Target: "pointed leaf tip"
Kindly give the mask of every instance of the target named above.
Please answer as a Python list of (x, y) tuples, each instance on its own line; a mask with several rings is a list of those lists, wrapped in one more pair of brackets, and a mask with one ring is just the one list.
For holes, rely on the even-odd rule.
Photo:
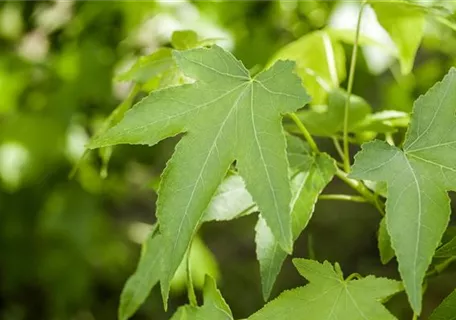
[(421, 313), (422, 283), (435, 251), (448, 224), (450, 213), (448, 191), (456, 189), (456, 155), (453, 148), (456, 143), (456, 119), (455, 115), (456, 87), (456, 73), (453, 67), (442, 81), (437, 83), (415, 102), (410, 125), (406, 135), (403, 151), (384, 142), (376, 141), (363, 145), (362, 150), (356, 155), (351, 177), (361, 179), (387, 182), (388, 200), (386, 204), (386, 227), (391, 239), (391, 245), (396, 254), (399, 265), (399, 270), (411, 305), (416, 315)]

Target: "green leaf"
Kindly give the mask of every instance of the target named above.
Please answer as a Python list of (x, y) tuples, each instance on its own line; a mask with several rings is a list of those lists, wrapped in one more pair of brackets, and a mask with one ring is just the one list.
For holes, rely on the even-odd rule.
[(307, 142), (302, 139), (292, 135), (287, 135), (287, 156), (289, 163), (290, 167), (289, 176), (292, 177), (297, 173), (308, 170), (313, 162), (313, 157), (311, 149)]
[[(219, 267), (216, 258), (210, 250), (197, 234), (193, 239), (190, 251), (190, 258), (189, 260), (191, 273), (191, 277), (194, 287), (199, 289), (203, 287), (205, 280), (205, 276), (208, 275), (215, 279), (219, 279)], [(187, 286), (187, 256), (181, 262), (171, 282), (171, 290), (178, 293), (182, 292)]]
[[(354, 46), (356, 35), (356, 29), (336, 29), (329, 27), (324, 28), (330, 35), (334, 39)], [(394, 56), (395, 52), (389, 45), (385, 45), (385, 43), (380, 42), (366, 35), (361, 33), (359, 35), (357, 45), (361, 47), (366, 46), (373, 46), (384, 51), (384, 52)]]
[(247, 189), (282, 247), (290, 253), (292, 246), (291, 219), (290, 207), (291, 193), (287, 175), (288, 169), (285, 139), (281, 122), (282, 114), (294, 111), (308, 102), (309, 98), (302, 87), (299, 78), (293, 74), (294, 63), (281, 61), (252, 79), (244, 66), (229, 53), (218, 47), (189, 50), (184, 52), (174, 51), (174, 56), (180, 68), (187, 76), (196, 79), (194, 83), (153, 92), (130, 110), (122, 121), (90, 144), (91, 148), (100, 147), (123, 143), (153, 145), (166, 138), (182, 132), (187, 132), (178, 145), (162, 176), (157, 205), (157, 213), (166, 253), (164, 260), (165, 270), (161, 281), (163, 297), (166, 303), (170, 281), (182, 259), (191, 240), (202, 220), (204, 212), (231, 164), (236, 160), (237, 167), (246, 184)]
[(425, 13), (419, 8), (407, 4), (402, 1), (394, 1), (390, 2), (382, 1), (371, 1), (370, 3), (376, 14), (379, 22), (388, 33), (395, 44), (398, 50), (397, 54), (401, 65), (401, 70), (402, 74), (407, 74), (411, 72), (414, 62), (416, 53), (423, 37), (425, 21)]
[(456, 237), (455, 237), (446, 243), (437, 250), (435, 256), (437, 258), (446, 258), (456, 256)]
[(204, 215), (203, 221), (226, 221), (258, 211), (258, 210), (251, 196), (247, 190), (244, 182), (241, 176), (234, 174), (226, 177), (224, 181), (221, 183), (211, 201)]
[(450, 214), (449, 198), (446, 190), (454, 190), (456, 178), (456, 154), (453, 149), (456, 142), (456, 123), (454, 102), (456, 98), (456, 69), (453, 68), (443, 80), (418, 99), (415, 103), (410, 127), (402, 150), (379, 141), (374, 141), (363, 145), (362, 150), (355, 158), (355, 162), (350, 178), (384, 181), (388, 182), (388, 199), (386, 205), (386, 218), (387, 230), (391, 237), (392, 246), (397, 256), (401, 276), (412, 307), (418, 315), (421, 310), (422, 282), (427, 268), (447, 226)]
[(401, 290), (401, 284), (397, 281), (369, 276), (359, 280), (345, 280), (337, 264), (335, 269), (327, 260), (322, 264), (314, 260), (294, 259), (293, 262), (301, 275), (310, 281), (309, 285), (285, 292), (249, 318), (251, 320), (303, 319), (302, 318), (319, 320), (324, 319), (353, 320), (380, 320), (397, 319), (386, 310), (379, 302)]
[[(309, 159), (309, 165), (307, 170), (299, 173), (292, 179), (292, 188), (293, 196), (291, 204), (292, 210), (292, 218), (293, 240), (296, 240), (307, 225), (313, 214), (314, 208), (320, 194), (326, 186), (332, 179), (336, 170), (334, 160), (325, 154), (321, 154)], [(262, 289), (264, 300), (268, 299), (278, 274), (287, 255), (280, 247), (274, 237), (271, 231), (264, 221), (260, 216), (259, 220), (255, 229), (256, 233), (256, 247), (257, 258), (260, 264), (260, 270), (262, 282)]]
[[(228, 175), (220, 185), (208, 206), (203, 221), (227, 221), (256, 212), (258, 209), (246, 188), (242, 177), (235, 173)], [(310, 148), (303, 140), (295, 136), (287, 135), (287, 156), (290, 167), (289, 173), (292, 177), (296, 173), (304, 170), (308, 170), (313, 162), (313, 156), (311, 155)]]
[(220, 292), (216, 287), (216, 283), (210, 276), (206, 276), (203, 295), (204, 295), (204, 302), (203, 306), (199, 307), (186, 306), (179, 308), (177, 312), (173, 315), (172, 320), (209, 320), (207, 319), (216, 320), (232, 320), (233, 318), (231, 311), (229, 307), (223, 298)]
[[(337, 132), (343, 132), (345, 103), (348, 95), (345, 91), (338, 89), (330, 92), (328, 98), (328, 105), (315, 106), (311, 109), (298, 112), (299, 117), (311, 134), (321, 136), (334, 136)], [(361, 121), (365, 119), (371, 112), (371, 108), (365, 100), (360, 97), (351, 94), (350, 99), (349, 122), (348, 130), (353, 133), (353, 128)]]
[(196, 33), (194, 31), (190, 30), (183, 30), (181, 31), (176, 31), (172, 34), (171, 43), (175, 49), (181, 50), (185, 50), (194, 48), (198, 46), (198, 37)]
[(136, 271), (130, 277), (127, 281), (122, 291), (119, 305), (118, 316), (120, 320), (125, 320), (130, 318), (145, 300), (154, 286), (157, 284), (160, 279), (162, 249), (163, 250), (161, 235), (155, 235), (153, 230), (143, 245), (140, 258)]
[(375, 181), (365, 180), (363, 181), (367, 188), (368, 188), (374, 192), (375, 193), (385, 198), (387, 197), (387, 183), (383, 181)]
[(382, 264), (387, 264), (395, 255), (394, 251), (391, 246), (391, 240), (386, 228), (386, 222), (385, 218), (382, 218), (382, 219), (379, 226), (378, 237), (378, 247)]
[(346, 78), (345, 61), (345, 55), (344, 50), (340, 42), (336, 40), (326, 31), (317, 31), (307, 34), (299, 39), (285, 46), (276, 53), (271, 61), (273, 62), (282, 59), (288, 59), (296, 61), (296, 71), (301, 78), (304, 86), (307, 90), (312, 98), (312, 104), (321, 104), (326, 100), (327, 92), (340, 86), (338, 85)]
[(204, 295), (204, 304), (198, 312), (196, 319), (211, 319), (218, 320), (216, 319), (225, 320), (233, 319), (231, 311), (228, 305), (225, 301), (220, 292), (217, 288), (214, 280), (210, 276), (206, 276), (203, 295)]
[(456, 290), (454, 290), (451, 294), (447, 296), (444, 300), (433, 312), (429, 318), (429, 320), (455, 320), (456, 318)]
[(162, 76), (165, 72), (173, 68), (176, 68), (175, 62), (173, 61), (172, 54), (172, 50), (168, 48), (161, 48), (153, 53), (147, 56), (140, 57), (133, 65), (129, 70), (117, 76), (115, 80), (122, 81), (132, 81), (143, 84), (147, 82), (156, 77)]
[(408, 113), (399, 111), (391, 110), (386, 110), (375, 113), (367, 115), (363, 120), (355, 124), (351, 129), (351, 131), (357, 133), (369, 131), (379, 133), (384, 133), (393, 132), (397, 131), (397, 128), (408, 127), (410, 117)]

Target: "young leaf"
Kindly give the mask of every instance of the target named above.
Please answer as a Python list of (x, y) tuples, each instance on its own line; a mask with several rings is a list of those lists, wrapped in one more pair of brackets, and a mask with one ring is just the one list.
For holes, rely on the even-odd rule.
[(456, 318), (456, 290), (454, 290), (451, 294), (447, 296), (444, 300), (433, 312), (429, 318), (429, 320), (455, 320)]
[(397, 47), (399, 60), (401, 65), (401, 71), (404, 75), (410, 73), (413, 67), (416, 53), (423, 36), (425, 21), (425, 13), (420, 9), (410, 5), (402, 1), (393, 1), (389, 2), (383, 1), (371, 1), (370, 3), (373, 8), (382, 27), (386, 30)]
[(172, 35), (171, 42), (174, 48), (178, 49), (179, 50), (185, 50), (189, 49), (194, 48), (198, 45), (198, 36), (194, 31), (190, 30), (184, 30), (180, 31), (175, 31)]
[(391, 240), (386, 228), (386, 222), (385, 218), (383, 218), (380, 223), (378, 233), (378, 247), (382, 264), (387, 264), (395, 255), (394, 251), (391, 246)]
[[(326, 186), (332, 179), (336, 170), (334, 160), (325, 154), (321, 154), (309, 159), (311, 164), (306, 171), (298, 173), (292, 180), (292, 186), (293, 198), (291, 203), (292, 213), (293, 240), (296, 240), (307, 225), (313, 214), (315, 204), (320, 194)], [(262, 282), (262, 289), (264, 300), (268, 299), (277, 276), (287, 255), (279, 246), (265, 221), (260, 217), (255, 229), (256, 233), (255, 241), (257, 246), (256, 251), (260, 266), (260, 270)]]
[(271, 61), (276, 61), (280, 59), (288, 59), (296, 61), (296, 71), (301, 78), (305, 87), (311, 96), (313, 104), (322, 104), (326, 99), (327, 92), (332, 89), (339, 87), (339, 83), (343, 81), (346, 77), (345, 62), (345, 55), (344, 50), (340, 42), (336, 40), (326, 31), (316, 31), (305, 35), (299, 39), (287, 45), (277, 52)]
[(419, 314), (421, 310), (422, 282), (425, 274), (448, 223), (450, 212), (449, 199), (446, 190), (454, 190), (456, 186), (456, 155), (454, 148), (456, 141), (456, 123), (454, 102), (456, 98), (456, 69), (452, 68), (444, 79), (416, 101), (407, 137), (402, 150), (379, 141), (374, 141), (363, 145), (362, 151), (356, 156), (351, 178), (386, 181), (388, 185), (388, 199), (386, 205), (386, 222), (391, 241), (399, 263), (399, 269), (410, 302), (415, 312)]
[(160, 235), (153, 235), (153, 230), (151, 234), (143, 245), (139, 262), (135, 272), (127, 281), (122, 291), (118, 313), (119, 320), (125, 320), (130, 318), (145, 300), (154, 286), (157, 284), (160, 279), (161, 259), (163, 247), (162, 238)]
[(408, 113), (394, 110), (385, 110), (376, 113), (367, 115), (363, 120), (355, 124), (355, 125), (351, 130), (356, 133), (361, 132), (369, 131), (379, 133), (395, 132), (399, 128), (403, 127), (407, 127), (410, 118)]
[(249, 320), (301, 319), (304, 317), (308, 319), (368, 320), (381, 320), (396, 319), (381, 303), (380, 301), (400, 291), (401, 287), (400, 282), (383, 278), (376, 278), (371, 276), (358, 280), (344, 280), (343, 275), (327, 261), (322, 264), (314, 260), (294, 259), (293, 261), (300, 274), (311, 282), (308, 285), (282, 293), (278, 298), (269, 303), (263, 308), (249, 318)]
[(93, 148), (123, 143), (153, 145), (165, 138), (184, 132), (188, 132), (177, 145), (176, 150), (163, 174), (158, 197), (157, 212), (165, 247), (164, 272), (161, 282), (163, 295), (166, 303), (170, 281), (182, 259), (193, 236), (201, 222), (204, 212), (232, 162), (236, 159), (238, 169), (246, 184), (247, 189), (258, 206), (275, 236), (284, 250), (290, 252), (292, 248), (291, 219), (289, 205), (291, 198), (285, 140), (281, 123), (282, 114), (294, 111), (308, 102), (309, 98), (302, 87), (300, 79), (293, 73), (294, 63), (281, 61), (252, 79), (244, 66), (229, 53), (215, 46), (211, 48), (197, 49), (180, 52), (174, 50), (174, 56), (178, 65), (187, 76), (196, 79), (195, 83), (153, 92), (129, 111), (121, 122), (91, 143), (89, 147)]
[(230, 309), (223, 298), (220, 292), (216, 287), (216, 283), (210, 276), (206, 276), (205, 281), (203, 296), (204, 296), (204, 302), (203, 306), (199, 307), (186, 306), (179, 308), (172, 318), (172, 320), (234, 320)]
[(435, 256), (437, 258), (446, 258), (456, 256), (456, 237), (455, 237), (446, 243), (437, 250)]
[(165, 72), (171, 69), (176, 67), (174, 62), (172, 58), (172, 50), (168, 48), (161, 48), (153, 53), (147, 56), (140, 57), (134, 65), (127, 71), (117, 76), (116, 79), (119, 81), (132, 81), (143, 84), (149, 81), (155, 77), (161, 76)]

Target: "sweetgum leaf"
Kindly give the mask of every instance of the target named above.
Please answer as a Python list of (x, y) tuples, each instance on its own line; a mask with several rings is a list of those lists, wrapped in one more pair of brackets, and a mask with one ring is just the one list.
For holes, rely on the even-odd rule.
[[(309, 157), (309, 165), (307, 170), (300, 172), (292, 178), (292, 188), (293, 196), (291, 204), (292, 210), (292, 218), (293, 240), (296, 240), (307, 225), (313, 214), (314, 208), (320, 194), (326, 186), (332, 179), (336, 170), (334, 160), (325, 154)], [(262, 289), (264, 300), (268, 299), (278, 274), (287, 255), (280, 247), (261, 215), (255, 229), (256, 233), (255, 241), (256, 243), (256, 252), (260, 267), (260, 271), (262, 283)]]
[(397, 54), (401, 65), (401, 71), (404, 75), (410, 73), (413, 67), (416, 53), (423, 37), (425, 21), (425, 12), (419, 7), (412, 6), (404, 1), (369, 1), (376, 14), (379, 22), (388, 33), (395, 44), (398, 50)]
[(157, 284), (160, 279), (160, 275), (162, 250), (162, 243), (160, 235), (155, 235), (153, 230), (142, 247), (141, 256), (136, 271), (127, 281), (122, 291), (118, 313), (119, 320), (125, 320), (130, 318), (145, 300), (153, 287)]
[(269, 69), (252, 78), (241, 62), (218, 46), (172, 53), (179, 67), (188, 77), (195, 79), (195, 83), (155, 91), (132, 108), (120, 123), (93, 141), (89, 147), (94, 148), (124, 143), (153, 145), (166, 138), (184, 132), (188, 132), (180, 141), (162, 176), (157, 205), (157, 215), (165, 248), (162, 279), (162, 292), (166, 304), (170, 281), (182, 259), (192, 238), (200, 224), (208, 204), (231, 164), (236, 160), (237, 167), (246, 184), (247, 189), (263, 215), (282, 248), (288, 252), (292, 249), (290, 202), (291, 198), (285, 140), (281, 123), (282, 114), (294, 111), (310, 101), (298, 78), (293, 72), (294, 62), (279, 61)]
[(397, 281), (369, 276), (359, 280), (344, 280), (343, 276), (339, 270), (326, 261), (323, 264), (313, 260), (295, 259), (293, 261), (300, 274), (310, 282), (308, 285), (282, 293), (279, 297), (268, 304), (249, 318), (249, 320), (303, 319), (360, 320), (382, 320), (397, 319), (381, 304), (382, 300), (402, 290), (401, 284)]
[(452, 68), (442, 81), (433, 87), (415, 102), (410, 127), (402, 150), (380, 141), (374, 141), (363, 145), (362, 150), (355, 158), (355, 163), (350, 176), (354, 178), (381, 181), (386, 181), (388, 185), (386, 209), (386, 223), (391, 242), (399, 263), (399, 270), (412, 307), (417, 314), (421, 312), (422, 282), (437, 247), (447, 226), (450, 214), (449, 198), (446, 191), (456, 189), (456, 154), (454, 147), (456, 143), (456, 119), (455, 115), (456, 85), (456, 69)]
[(214, 280), (210, 276), (206, 276), (205, 280), (204, 291), (203, 289), (204, 304), (200, 307), (186, 306), (179, 308), (177, 312), (173, 315), (172, 320), (232, 320), (233, 318), (231, 311), (229, 307), (223, 298), (220, 292), (217, 288)]
[(380, 223), (378, 233), (378, 247), (382, 264), (387, 264), (395, 255), (394, 251), (391, 246), (391, 240), (386, 228), (386, 222), (385, 218), (383, 218)]
[(456, 318), (456, 290), (451, 293), (451, 294), (447, 296), (444, 300), (433, 312), (429, 318), (429, 320), (455, 320)]
[[(225, 221), (233, 219), (259, 211), (251, 196), (247, 190), (244, 181), (240, 175), (235, 173), (227, 176), (219, 186), (216, 192), (212, 198), (204, 215), (203, 221)], [(290, 165), (289, 174), (293, 176), (295, 173), (308, 169), (312, 163), (312, 156), (310, 152), (310, 148), (306, 142), (294, 136), (287, 135), (287, 157)]]

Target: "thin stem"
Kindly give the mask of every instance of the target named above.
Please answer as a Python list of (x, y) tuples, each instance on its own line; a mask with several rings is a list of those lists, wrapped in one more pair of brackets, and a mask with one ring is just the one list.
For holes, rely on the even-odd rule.
[(348, 178), (346, 173), (339, 169), (337, 169), (336, 174), (337, 178), (338, 177), (344, 182), (364, 197), (367, 201), (368, 202), (372, 204), (377, 208), (381, 215), (385, 214), (381, 203), (375, 195), (370, 191), (359, 181)]
[[(383, 205), (374, 194), (367, 189), (360, 181), (354, 180), (347, 177), (347, 173), (342, 170), (337, 168), (336, 174), (340, 179), (351, 187), (364, 197), (368, 202), (373, 204), (377, 208), (381, 215), (384, 215)], [(295, 123), (302, 133), (314, 152), (318, 154), (320, 151), (314, 140), (304, 125), (299, 118), (295, 113), (290, 113), (289, 116)]]
[(349, 117), (350, 99), (352, 93), (355, 71), (357, 57), (359, 36), (360, 32), (362, 15), (366, 2), (363, 2), (361, 5), (358, 16), (356, 31), (353, 48), (347, 88), (347, 98), (345, 103), (344, 118), (343, 136), (344, 158), (345, 171), (349, 173), (350, 167), (350, 157), (349, 153), (348, 132)]
[(414, 312), (412, 320), (418, 320), (418, 315), (415, 313)]
[(359, 280), (360, 279), (362, 279), (362, 276), (358, 273), (353, 273), (347, 277), (346, 280), (347, 281), (349, 281), (355, 279), (355, 278)]
[(393, 146), (395, 146), (395, 143), (392, 133), (385, 133), (385, 141), (389, 144)]
[(363, 197), (361, 196), (346, 195), (344, 194), (322, 194), (324, 195), (320, 195), (319, 198), (321, 200), (334, 200), (347, 201), (364, 203), (368, 201)]
[(295, 123), (301, 132), (313, 151), (318, 154), (320, 151), (313, 138), (309, 132), (299, 118), (295, 113), (290, 113), (289, 116)]
[(192, 244), (191, 242), (187, 253), (186, 265), (187, 281), (188, 300), (189, 298), (190, 305), (195, 307), (198, 305), (197, 302), (196, 295), (194, 289), (191, 271), (191, 263), (190, 259), (191, 253), (191, 248)]
[(342, 148), (339, 141), (336, 137), (332, 137), (332, 140), (335, 148), (341, 159), (344, 161), (345, 156)]
[(444, 261), (434, 266), (432, 270), (426, 273), (426, 278), (431, 277), (437, 275), (441, 273), (447, 268), (449, 267), (449, 265), (455, 261), (456, 261), (456, 257), (454, 256), (444, 260)]

